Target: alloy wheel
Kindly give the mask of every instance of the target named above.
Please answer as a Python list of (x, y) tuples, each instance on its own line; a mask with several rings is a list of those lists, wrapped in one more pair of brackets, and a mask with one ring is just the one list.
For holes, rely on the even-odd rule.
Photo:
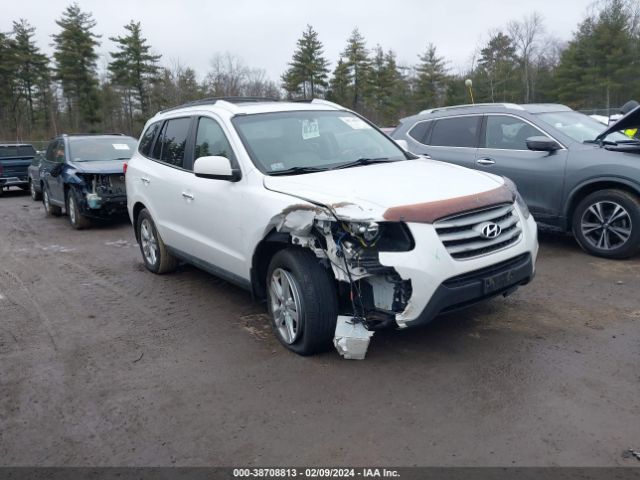
[(277, 330), (285, 343), (292, 344), (299, 338), (301, 331), (300, 319), (302, 318), (302, 307), (301, 298), (296, 280), (289, 272), (281, 268), (277, 268), (272, 273), (269, 286), (269, 294), (271, 306), (271, 310)]
[(631, 236), (632, 232), (632, 224), (630, 215), (624, 207), (617, 203), (612, 201), (600, 201), (593, 204), (586, 209), (582, 216), (580, 225), (582, 234), (588, 243), (593, 247), (603, 250), (611, 250), (619, 248), (625, 244)]
[(149, 220), (145, 218), (142, 221), (140, 227), (140, 239), (145, 259), (149, 265), (155, 265), (157, 261), (159, 253), (158, 244), (153, 229)]

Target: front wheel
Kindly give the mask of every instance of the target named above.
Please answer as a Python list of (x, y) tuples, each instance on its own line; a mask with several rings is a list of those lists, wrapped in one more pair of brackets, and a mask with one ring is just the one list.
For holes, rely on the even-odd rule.
[(301, 355), (310, 355), (331, 349), (335, 332), (338, 310), (337, 295), (335, 281), (329, 271), (321, 265), (318, 259), (312, 252), (299, 249), (284, 249), (275, 254), (270, 263), (267, 275), (268, 307), (275, 335), (286, 348)]
[(630, 257), (640, 252), (640, 200), (635, 196), (624, 191), (611, 189), (594, 192), (586, 197), (578, 204), (573, 217), (573, 232), (580, 246), (589, 253), (601, 257), (615, 259), (622, 259)]
[(70, 222), (72, 227), (78, 230), (88, 228), (91, 224), (90, 219), (83, 215), (82, 215), (78, 206), (78, 203), (72, 190), (70, 188), (67, 195), (67, 209)]

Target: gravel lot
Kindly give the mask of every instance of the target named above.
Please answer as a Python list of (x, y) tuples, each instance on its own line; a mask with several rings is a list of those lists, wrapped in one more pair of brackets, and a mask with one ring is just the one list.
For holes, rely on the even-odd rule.
[(640, 258), (618, 262), (586, 256), (572, 240), (543, 234), (536, 281), (506, 299), (498, 299), (413, 330), (375, 333), (366, 361), (345, 361), (334, 352), (305, 359), (284, 351), (272, 334), (262, 305), (254, 303), (248, 293), (187, 265), (170, 275), (158, 276), (145, 272), (129, 221), (99, 226), (87, 231), (72, 231), (66, 217), (46, 218), (42, 205), (16, 189), (0, 199), (0, 461), (2, 465), (393, 465), (525, 465), (638, 466), (638, 460), (621, 457), (627, 447), (640, 448)]

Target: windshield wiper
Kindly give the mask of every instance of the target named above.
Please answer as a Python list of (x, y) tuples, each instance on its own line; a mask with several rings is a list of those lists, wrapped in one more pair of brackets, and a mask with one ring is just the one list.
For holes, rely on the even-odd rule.
[(324, 167), (302, 167), (298, 166), (296, 167), (292, 167), (288, 169), (267, 172), (270, 176), (287, 175), (291, 175), (320, 172), (328, 169)]
[(373, 158), (362, 157), (347, 163), (345, 163), (333, 168), (338, 169), (348, 168), (356, 166), (367, 165), (379, 163), (385, 163), (397, 161), (398, 160), (393, 160), (387, 157)]

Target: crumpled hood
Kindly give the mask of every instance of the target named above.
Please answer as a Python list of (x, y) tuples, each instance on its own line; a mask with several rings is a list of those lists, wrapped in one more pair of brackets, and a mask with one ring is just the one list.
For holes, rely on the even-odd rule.
[(614, 132), (625, 130), (629, 129), (640, 128), (640, 105), (634, 109), (621, 118), (611, 125), (600, 134), (598, 136), (595, 140), (601, 140), (610, 134)]
[(105, 161), (95, 161), (77, 162), (73, 162), (73, 166), (81, 173), (110, 174), (116, 174), (118, 173), (123, 174), (123, 167), (126, 160), (109, 160)]
[(488, 174), (450, 164), (432, 160), (418, 159), (348, 168), (301, 175), (285, 176), (264, 176), (264, 188), (327, 206), (331, 206), (342, 218), (363, 219), (381, 219), (388, 209), (399, 206), (441, 201), (452, 198), (469, 196), (495, 189), (503, 184), (503, 179)]

